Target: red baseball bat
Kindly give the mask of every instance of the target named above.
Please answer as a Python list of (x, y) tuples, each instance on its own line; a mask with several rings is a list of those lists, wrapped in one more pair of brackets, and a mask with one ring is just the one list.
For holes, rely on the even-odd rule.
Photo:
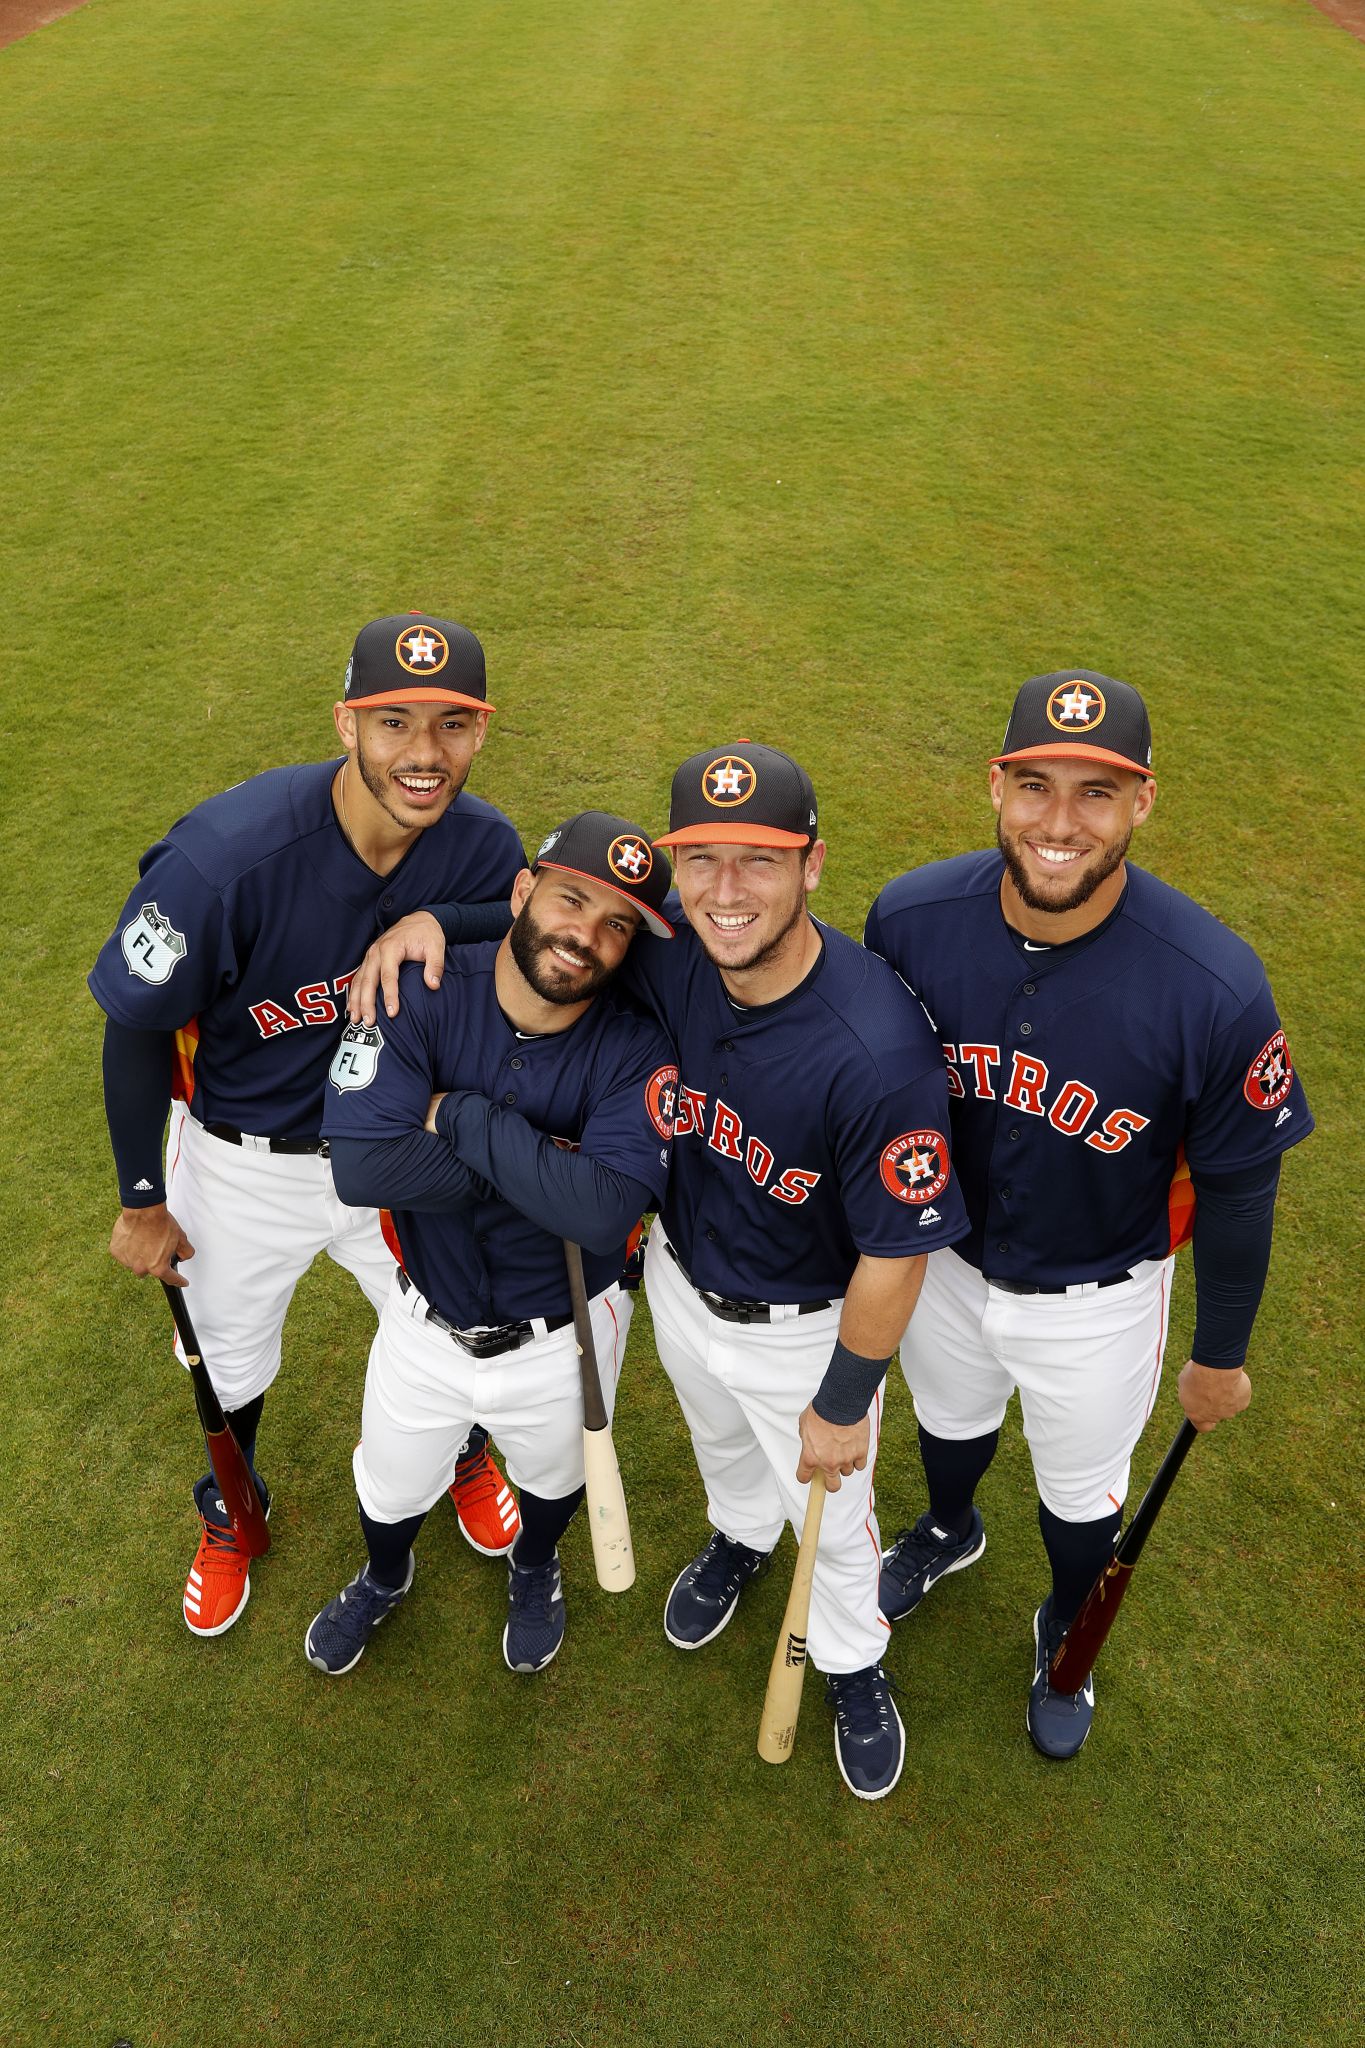
[(270, 1548), (270, 1533), (251, 1469), (225, 1417), (206, 1368), (184, 1295), (184, 1290), (161, 1281), (184, 1350), (213, 1474), (238, 1542), (250, 1558), (262, 1555)]
[(1049, 1672), (1049, 1684), (1060, 1693), (1076, 1693), (1083, 1685), (1113, 1625), (1146, 1540), (1197, 1433), (1188, 1418), (1182, 1424), (1117, 1546), (1113, 1557), (1099, 1575), (1054, 1655)]

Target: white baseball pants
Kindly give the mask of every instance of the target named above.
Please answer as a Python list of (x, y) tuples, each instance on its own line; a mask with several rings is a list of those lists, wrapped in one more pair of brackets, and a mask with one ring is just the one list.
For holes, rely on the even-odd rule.
[(998, 1429), (1016, 1387), (1039, 1493), (1058, 1518), (1072, 1523), (1096, 1520), (1121, 1508), (1128, 1488), (1131, 1456), (1155, 1402), (1167, 1334), (1173, 1257), (1139, 1265), (1128, 1282), (1079, 1294), (1021, 1296), (990, 1287), (978, 1271), (948, 1248), (929, 1255), (924, 1285), (901, 1346), (901, 1360), (920, 1424), (934, 1437), (966, 1441)]
[[(841, 1302), (820, 1313), (798, 1317), (792, 1307), (778, 1307), (770, 1324), (735, 1325), (712, 1315), (669, 1254), (662, 1226), (654, 1222), (643, 1272), (660, 1359), (668, 1373), (688, 1425), (712, 1523), (725, 1535), (760, 1552), (771, 1551), (789, 1520), (800, 1539), (809, 1488), (794, 1477), (800, 1454), (798, 1420), (824, 1376), (838, 1331)], [(881, 1425), (882, 1393), (873, 1402), (868, 1465), (827, 1496), (815, 1565), (808, 1636), (809, 1657), (824, 1673), (847, 1673), (881, 1662), (890, 1630), (877, 1608), (881, 1542), (873, 1501), (873, 1475)]]
[(337, 1196), (329, 1161), (322, 1155), (280, 1155), (238, 1146), (209, 1135), (178, 1101), (173, 1105), (167, 1152), (167, 1202), (196, 1251), (183, 1265), (188, 1305), (215, 1390), (225, 1410), (238, 1409), (270, 1387), (280, 1368), (282, 1328), (295, 1285), (322, 1250), (355, 1276), (378, 1314), (397, 1266), (382, 1236), (377, 1210), (347, 1207)]
[[(511, 1483), (549, 1500), (563, 1498), (584, 1482), (582, 1394), (573, 1325), (549, 1332), (534, 1318), (535, 1338), (518, 1349), (484, 1361), (472, 1357), (451, 1337), (425, 1321), (427, 1302), (415, 1287), (402, 1291), (395, 1271), (369, 1356), (364, 1393), (361, 1441), (354, 1454), (353, 1469), (360, 1502), (373, 1521), (395, 1523), (431, 1508), (451, 1483), (456, 1459), (475, 1421), (495, 1436)], [(612, 1415), (633, 1304), (631, 1297), (614, 1284), (589, 1303), (604, 1404)]]

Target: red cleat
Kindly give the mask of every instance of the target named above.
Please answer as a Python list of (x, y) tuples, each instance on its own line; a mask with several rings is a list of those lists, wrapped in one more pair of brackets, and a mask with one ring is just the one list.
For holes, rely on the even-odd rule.
[(187, 1626), (198, 1636), (219, 1636), (232, 1626), (245, 1607), (250, 1594), (249, 1557), (239, 1548), (232, 1529), (203, 1519), (200, 1544), (186, 1581), (182, 1609)]
[(517, 1502), (487, 1447), (479, 1453), (457, 1463), (454, 1480), (449, 1489), (463, 1535), (475, 1550), (490, 1558), (508, 1553), (522, 1526)]

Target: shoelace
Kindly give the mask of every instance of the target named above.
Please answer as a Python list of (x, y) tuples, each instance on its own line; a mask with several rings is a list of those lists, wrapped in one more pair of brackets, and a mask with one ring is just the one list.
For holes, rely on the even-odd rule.
[(692, 1584), (693, 1591), (711, 1596), (723, 1594), (735, 1580), (742, 1581), (754, 1567), (751, 1563), (754, 1553), (716, 1533), (711, 1539), (696, 1566)]
[(831, 1677), (828, 1688), (836, 1708), (836, 1717), (847, 1733), (857, 1739), (883, 1732), (891, 1726), (886, 1697), (899, 1689), (890, 1677), (875, 1669), (840, 1677), (837, 1682)]
[(460, 1501), (473, 1506), (482, 1500), (497, 1496), (503, 1483), (497, 1469), (485, 1451), (463, 1469), (457, 1464), (454, 1479)]
[(534, 1621), (549, 1621), (555, 1588), (557, 1567), (552, 1559), (548, 1564), (525, 1571), (514, 1570), (511, 1579), (511, 1602), (522, 1612)]
[(237, 1543), (235, 1533), (230, 1525), (225, 1527), (202, 1518), (204, 1534), (210, 1553), (219, 1554), (225, 1562), (227, 1557), (239, 1559), (243, 1556)]
[(893, 1553), (883, 1566), (901, 1583), (907, 1583), (916, 1577), (956, 1544), (944, 1545), (929, 1537), (919, 1535), (916, 1530), (906, 1529), (898, 1536), (893, 1547)]

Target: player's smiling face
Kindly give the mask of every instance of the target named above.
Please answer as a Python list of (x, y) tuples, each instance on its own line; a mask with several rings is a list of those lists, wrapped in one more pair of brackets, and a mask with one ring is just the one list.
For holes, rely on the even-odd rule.
[(419, 703), (404, 705), (338, 707), (337, 724), (344, 744), (353, 755), (366, 792), (394, 824), (409, 832), (422, 829), (440, 818), (462, 789), (485, 736), (488, 713), (448, 704)]
[(519, 877), (510, 902), (516, 917), (509, 939), (512, 958), (526, 981), (543, 1001), (558, 1006), (585, 1003), (612, 978), (642, 921), (639, 911), (619, 894), (585, 877), (547, 867), (534, 877), (527, 870)]
[(1078, 910), (1100, 894), (1097, 910), (1106, 916), (1121, 887), (1121, 880), (1106, 889), (1123, 862), (1134, 830), (1150, 813), (1156, 786), (1144, 776), (1107, 765), (1061, 756), (994, 765), (991, 772), (992, 799), (997, 813), (997, 838), (1013, 889), (1026, 909), (1048, 915), (1064, 915)]
[(676, 847), (675, 880), (685, 914), (711, 960), (728, 976), (755, 974), (779, 963), (787, 951), (796, 951), (804, 940), (808, 897), (818, 883), (825, 852), (824, 843), (818, 840), (809, 852), (791, 848), (721, 843), (683, 844)]

